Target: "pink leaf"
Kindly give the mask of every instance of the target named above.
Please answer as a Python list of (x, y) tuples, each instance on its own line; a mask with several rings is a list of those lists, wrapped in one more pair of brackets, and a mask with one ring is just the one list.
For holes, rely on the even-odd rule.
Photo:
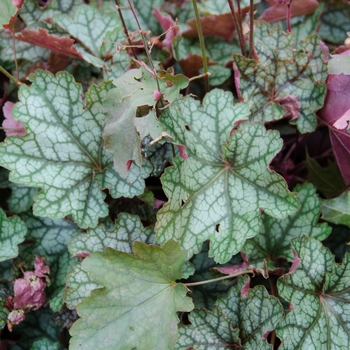
[(186, 160), (188, 156), (186, 152), (186, 146), (182, 145), (177, 145), (177, 146), (179, 150), (180, 156), (185, 160)]
[(7, 320), (13, 325), (17, 325), (22, 322), (25, 318), (25, 315), (23, 310), (19, 309), (20, 310), (12, 310), (9, 314)]
[(220, 272), (220, 273), (230, 275), (238, 273), (247, 269), (248, 267), (249, 269), (250, 264), (246, 255), (247, 254), (241, 253), (243, 260), (243, 262), (235, 265), (227, 266), (223, 267), (215, 268), (214, 269)]
[(161, 24), (162, 28), (166, 33), (165, 38), (161, 43), (163, 48), (169, 51), (171, 51), (173, 38), (179, 35), (180, 31), (178, 26), (174, 20), (172, 19), (170, 15), (163, 16), (159, 10), (155, 7), (154, 6), (154, 10), (153, 14), (159, 22)]
[(345, 128), (349, 129), (350, 127), (349, 120), (350, 122), (350, 109), (348, 109), (333, 125), (335, 128), (340, 129), (345, 129)]
[(25, 0), (12, 0), (13, 5), (20, 9), (24, 1)]
[(46, 265), (45, 264), (45, 259), (42, 258), (38, 256), (37, 255), (35, 261), (34, 265), (35, 269), (34, 275), (35, 273), (35, 276), (40, 277), (45, 279), (46, 283), (49, 283), (50, 281), (48, 276), (46, 276), (50, 274), (50, 267)]
[(154, 90), (153, 95), (154, 100), (157, 102), (158, 102), (160, 98), (161, 98), (163, 94), (159, 91), (158, 90)]
[[(334, 154), (343, 177), (345, 183), (350, 184), (350, 164), (349, 160), (350, 156), (350, 133), (343, 128), (340, 129), (336, 128), (343, 124), (343, 123), (350, 108), (350, 75), (341, 74), (337, 75), (332, 74), (327, 77), (327, 92), (324, 107), (318, 112), (318, 116), (326, 123), (329, 129), (330, 137)], [(338, 122), (341, 117), (343, 119)]]
[(244, 284), (242, 287), (241, 292), (241, 294), (243, 298), (247, 298), (248, 296), (248, 292), (250, 288), (250, 277), (248, 277), (248, 279)]
[(293, 262), (289, 271), (289, 274), (293, 273), (301, 262), (301, 260), (297, 255), (296, 251), (293, 248), (293, 255), (294, 257)]
[(297, 118), (300, 114), (300, 109), (301, 105), (296, 96), (292, 95), (286, 95), (288, 96), (278, 97), (274, 100), (279, 103), (281, 106), (286, 112), (283, 117), (289, 117), (293, 120)]
[(6, 136), (24, 136), (25, 134), (25, 128), (23, 123), (19, 121), (15, 121), (12, 115), (12, 111), (14, 104), (15, 103), (7, 101), (4, 105), (3, 108), (3, 113), (5, 118), (2, 124), (2, 126), (5, 130)]

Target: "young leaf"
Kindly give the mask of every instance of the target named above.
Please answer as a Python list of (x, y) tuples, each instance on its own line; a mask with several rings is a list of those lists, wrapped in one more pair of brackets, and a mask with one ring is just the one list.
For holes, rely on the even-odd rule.
[(18, 253), (18, 244), (23, 243), (27, 230), (26, 225), (19, 217), (15, 216), (8, 218), (2, 209), (0, 207), (0, 262), (9, 259), (17, 257)]
[(349, 329), (350, 298), (349, 290), (350, 284), (350, 254), (346, 254), (342, 265), (334, 264), (334, 257), (327, 248), (323, 247), (320, 242), (312, 238), (303, 237), (292, 241), (292, 245), (301, 261), (293, 272), (278, 280), (278, 288), (280, 296), (291, 303), (290, 310), (285, 317), (277, 326), (277, 335), (281, 338), (282, 344), (281, 349), (329, 349), (333, 350), (349, 349), (350, 344)]
[(212, 312), (201, 310), (192, 311), (189, 317), (191, 324), (190, 326), (184, 326), (179, 329), (179, 340), (175, 349), (188, 349), (192, 346), (199, 350), (213, 348), (218, 349), (237, 348), (250, 350), (251, 349), (272, 349), (272, 346), (266, 342), (266, 338), (269, 331), (273, 330), (281, 317), (283, 309), (277, 298), (268, 295), (266, 289), (262, 286), (258, 286), (248, 291), (247, 295), (243, 296), (241, 291), (247, 279), (240, 278), (237, 286), (231, 288), (227, 296), (218, 299), (217, 304), (217, 308)]
[[(133, 159), (137, 165), (141, 166), (141, 151), (140, 144), (142, 139), (149, 134), (154, 139), (161, 135), (162, 131), (158, 121), (152, 108), (157, 102), (154, 97), (154, 92), (158, 90), (156, 79), (144, 66), (143, 68), (130, 70), (112, 82), (117, 88), (110, 90), (105, 101), (104, 106), (107, 114), (106, 123), (103, 134), (106, 149), (113, 153), (115, 167), (122, 177), (126, 177), (128, 173), (128, 162)], [(165, 74), (163, 78), (157, 77), (160, 87), (160, 92), (168, 102), (172, 102), (179, 97), (179, 90), (188, 86), (188, 80), (185, 76), (179, 75), (175, 77), (169, 74)], [(140, 107), (146, 107), (146, 115), (138, 117), (137, 113)]]
[(84, 299), (82, 303), (78, 305), (77, 310), (81, 318), (74, 324), (70, 331), (71, 335), (70, 349), (74, 350), (83, 348), (92, 349), (98, 348), (109, 349), (128, 349), (137, 348), (138, 350), (163, 349), (173, 348), (177, 338), (177, 320), (176, 311), (190, 311), (193, 307), (191, 299), (186, 296), (187, 288), (181, 284), (175, 283), (176, 279), (181, 279), (181, 271), (186, 259), (186, 252), (180, 251), (180, 246), (171, 240), (162, 247), (148, 246), (140, 242), (134, 244), (132, 255), (107, 248), (105, 253), (94, 253), (83, 261), (83, 267), (95, 282), (102, 284), (105, 288), (93, 291), (91, 297)]
[(350, 227), (350, 192), (346, 191), (338, 197), (328, 200), (324, 200), (321, 208), (322, 212), (322, 218), (327, 221), (336, 224), (341, 224)]
[(249, 106), (251, 112), (250, 120), (266, 122), (280, 119), (284, 117), (291, 117), (291, 124), (295, 124), (302, 133), (315, 131), (316, 121), (315, 111), (323, 106), (326, 89), (325, 80), (327, 73), (327, 66), (324, 60), (324, 54), (320, 46), (320, 39), (316, 36), (309, 36), (300, 43), (301, 50), (293, 50), (293, 44), (295, 40), (294, 34), (283, 34), (281, 26), (277, 25), (271, 29), (267, 23), (261, 21), (254, 32), (254, 38), (256, 51), (259, 57), (259, 61), (249, 59), (234, 53), (234, 60), (236, 68), (236, 87), (239, 91), (242, 98)]
[(106, 195), (99, 190), (108, 188), (113, 198), (122, 196), (131, 197), (142, 193), (144, 188), (143, 178), (147, 176), (150, 169), (132, 166), (128, 178), (122, 179), (114, 169), (111, 157), (103, 148), (101, 136), (103, 120), (101, 109), (102, 100), (112, 85), (107, 82), (98, 87), (92, 86), (86, 94), (86, 106), (81, 99), (81, 86), (75, 83), (73, 77), (65, 72), (58, 73), (56, 77), (49, 73), (39, 70), (29, 77), (32, 82), (31, 87), (22, 85), (19, 94), (20, 102), (14, 108), (13, 112), (16, 119), (20, 119), (26, 126), (26, 137), (8, 137), (6, 142), (0, 145), (0, 153), (3, 166), (13, 171), (9, 180), (33, 187), (39, 187), (43, 189), (34, 198), (34, 214), (54, 219), (64, 217), (71, 214), (78, 225), (82, 227), (96, 227), (98, 218), (108, 215), (108, 207), (103, 201)]
[(71, 270), (67, 275), (66, 280), (67, 287), (64, 293), (63, 298), (69, 309), (75, 309), (78, 304), (85, 298), (89, 297), (92, 290), (102, 288), (103, 285), (97, 283), (92, 280), (91, 279), (86, 271), (82, 268), (80, 263), (78, 263), (73, 266), (72, 272)]
[(86, 233), (81, 233), (75, 236), (70, 242), (68, 248), (71, 254), (76, 257), (84, 257), (89, 256), (91, 252), (103, 251), (108, 247), (124, 252), (131, 253), (133, 243), (137, 240), (149, 244), (156, 244), (155, 236), (153, 227), (144, 228), (139, 217), (125, 213), (121, 213), (118, 218), (113, 229), (107, 229), (103, 224), (93, 229), (89, 229)]
[(294, 214), (282, 220), (276, 219), (265, 214), (261, 215), (263, 224), (261, 228), (261, 233), (255, 237), (247, 241), (243, 249), (248, 257), (250, 263), (255, 266), (262, 263), (265, 258), (267, 262), (274, 262), (281, 257), (286, 258), (288, 261), (293, 262), (293, 254), (290, 248), (290, 241), (295, 237), (299, 237), (303, 235), (323, 240), (330, 234), (331, 228), (325, 223), (318, 223), (320, 212), (321, 201), (316, 193), (316, 189), (310, 184), (305, 183), (303, 186), (297, 185), (293, 191), (298, 192), (298, 197), (301, 203), (300, 209)]
[(281, 140), (277, 131), (268, 131), (259, 123), (242, 123), (234, 130), (235, 124), (247, 117), (248, 111), (246, 105), (241, 103), (233, 106), (232, 95), (219, 90), (214, 90), (205, 96), (202, 108), (193, 98), (188, 98), (167, 108), (161, 118), (163, 125), (173, 138), (175, 143), (185, 145), (188, 158), (184, 161), (179, 157), (174, 160), (175, 166), (167, 168), (162, 178), (163, 188), (169, 200), (158, 213), (156, 226), (157, 238), (161, 244), (170, 239), (178, 241), (191, 257), (193, 253), (199, 252), (202, 242), (209, 238), (211, 242), (209, 255), (221, 263), (228, 261), (232, 255), (238, 253), (246, 240), (259, 232), (259, 208), (264, 209), (268, 214), (282, 219), (297, 210), (299, 205), (295, 195), (288, 192), (284, 180), (278, 175), (268, 169), (268, 164), (281, 148)]

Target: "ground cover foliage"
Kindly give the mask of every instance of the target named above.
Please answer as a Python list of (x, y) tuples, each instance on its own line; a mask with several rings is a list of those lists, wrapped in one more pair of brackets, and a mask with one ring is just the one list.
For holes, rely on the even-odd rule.
[(2, 0), (0, 19), (0, 100), (2, 124), (0, 150), (0, 349), (249, 349), (350, 349), (350, 245), (350, 162), (350, 87), (349, 3), (345, 1), (311, 0), (262, 1), (108, 0)]

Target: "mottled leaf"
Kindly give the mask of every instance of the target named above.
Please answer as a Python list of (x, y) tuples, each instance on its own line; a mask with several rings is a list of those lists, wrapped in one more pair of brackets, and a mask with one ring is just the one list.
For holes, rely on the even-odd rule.
[(247, 254), (249, 262), (253, 265), (261, 267), (264, 259), (273, 267), (277, 267), (278, 258), (284, 258), (293, 263), (294, 256), (290, 248), (290, 241), (295, 237), (300, 237), (303, 235), (316, 238), (323, 241), (331, 232), (331, 228), (325, 223), (317, 223), (320, 215), (321, 200), (316, 193), (316, 189), (310, 184), (306, 184), (296, 186), (293, 191), (298, 192), (298, 197), (301, 204), (300, 209), (294, 214), (282, 220), (276, 219), (265, 214), (262, 215), (262, 224), (260, 234), (246, 242), (242, 250)]
[(256, 235), (259, 231), (260, 208), (273, 217), (283, 218), (295, 212), (298, 207), (298, 202), (294, 195), (288, 192), (284, 180), (278, 175), (268, 169), (268, 164), (281, 148), (281, 140), (277, 131), (268, 131), (259, 123), (241, 123), (234, 129), (235, 124), (247, 117), (248, 111), (246, 105), (241, 103), (233, 106), (233, 96), (220, 90), (214, 90), (205, 96), (202, 107), (192, 98), (187, 98), (168, 107), (161, 118), (161, 122), (174, 139), (175, 143), (185, 145), (188, 157), (185, 161), (180, 158), (175, 158), (173, 167), (167, 168), (162, 178), (163, 188), (169, 200), (158, 213), (158, 221), (156, 225), (157, 239), (161, 244), (170, 239), (180, 242), (181, 246), (188, 251), (189, 256), (199, 251), (202, 243), (209, 238), (211, 242), (209, 256), (222, 263), (228, 261), (232, 255), (238, 253), (247, 239)]
[(326, 200), (323, 201), (321, 211), (322, 209), (322, 218), (327, 221), (336, 224), (341, 224), (350, 227), (350, 194), (348, 190), (339, 196), (335, 198)]
[(89, 297), (92, 290), (101, 288), (104, 286), (97, 283), (92, 280), (91, 279), (86, 271), (82, 268), (80, 262), (79, 264), (74, 265), (72, 270), (67, 274), (66, 281), (67, 289), (65, 290), (63, 298), (67, 305), (68, 309), (75, 309), (78, 304), (85, 298)]
[(40, 7), (37, 0), (25, 0), (22, 6), (20, 14), (21, 17), (27, 25), (27, 26), (31, 24), (46, 20), (52, 18), (54, 14), (70, 13), (76, 8), (80, 6), (83, 2), (83, 0), (50, 0), (44, 7)]
[(346, 253), (342, 265), (334, 264), (334, 257), (327, 248), (323, 247), (320, 242), (311, 238), (304, 237), (293, 240), (292, 245), (301, 261), (294, 272), (287, 275), (279, 280), (277, 284), (280, 296), (291, 303), (290, 310), (277, 326), (277, 334), (282, 340), (281, 350), (290, 349), (323, 349), (336, 350), (349, 349), (350, 343), (349, 331), (350, 297), (349, 293), (350, 281), (349, 271), (350, 255)]
[(84, 257), (90, 255), (91, 252), (103, 251), (108, 247), (124, 252), (131, 253), (133, 243), (137, 240), (149, 244), (156, 244), (154, 230), (153, 226), (145, 228), (141, 222), (139, 217), (128, 214), (121, 213), (112, 229), (107, 229), (103, 224), (93, 229), (89, 229), (86, 233), (81, 233), (75, 236), (70, 242), (68, 247), (71, 254), (77, 257)]
[(169, 241), (162, 248), (155, 246), (148, 246), (140, 242), (134, 244), (132, 255), (107, 248), (105, 253), (94, 253), (83, 261), (82, 265), (94, 281), (106, 286), (102, 289), (93, 291), (90, 297), (85, 299), (78, 305), (77, 310), (81, 318), (74, 324), (70, 331), (72, 337), (70, 343), (70, 349), (93, 348), (114, 349), (118, 348), (129, 349), (137, 347), (138, 350), (161, 349), (173, 348), (177, 338), (177, 320), (176, 311), (190, 311), (193, 307), (192, 301), (186, 296), (187, 288), (181, 284), (174, 283), (180, 278), (186, 255), (175, 242)]
[(321, 25), (318, 32), (322, 40), (336, 44), (342, 44), (347, 37), (346, 32), (350, 30), (349, 15), (350, 17), (350, 7), (348, 3), (341, 0), (323, 0), (325, 7), (321, 17)]
[(54, 311), (58, 311), (62, 308), (64, 304), (63, 297), (64, 292), (66, 288), (66, 277), (69, 271), (71, 271), (74, 264), (77, 263), (77, 259), (71, 257), (68, 251), (64, 251), (55, 261), (55, 262), (50, 264), (50, 268), (51, 270), (50, 275), (50, 279), (51, 283), (47, 291), (47, 299), (50, 303), (50, 308)]
[(27, 230), (25, 223), (17, 216), (13, 216), (8, 218), (2, 209), (0, 207), (0, 262), (17, 257), (18, 253), (18, 245), (24, 241)]
[(38, 192), (38, 188), (33, 188), (13, 183), (9, 183), (9, 187), (11, 190), (11, 195), (8, 199), (8, 203), (9, 209), (12, 213), (19, 214), (25, 212), (29, 210), (33, 204), (33, 199), (34, 195)]
[(282, 307), (277, 298), (268, 295), (266, 289), (262, 286), (258, 286), (248, 291), (247, 295), (243, 296), (241, 292), (246, 279), (241, 278), (237, 286), (231, 288), (227, 296), (218, 299), (216, 304), (217, 308), (213, 312), (209, 312), (202, 310), (195, 310), (190, 314), (189, 319), (192, 325), (179, 328), (179, 339), (176, 349), (187, 349), (193, 347), (193, 349), (220, 349), (237, 348), (250, 350), (251, 349), (272, 349), (271, 345), (266, 342), (266, 335), (270, 331), (274, 329), (282, 314)]
[(35, 341), (30, 349), (31, 350), (59, 350), (60, 346), (61, 345), (57, 342), (54, 343), (52, 342), (48, 339), (43, 339)]
[(114, 198), (122, 196), (131, 197), (142, 193), (144, 186), (143, 178), (148, 175), (149, 169), (131, 166), (131, 171), (126, 179), (122, 179), (114, 169), (111, 156), (103, 149), (101, 136), (104, 116), (101, 112), (101, 106), (102, 100), (111, 86), (109, 82), (98, 87), (92, 86), (86, 94), (86, 106), (81, 99), (81, 86), (75, 83), (72, 76), (64, 72), (58, 73), (56, 77), (49, 73), (39, 70), (30, 77), (32, 84), (30, 88), (22, 84), (19, 94), (20, 102), (15, 105), (13, 112), (15, 119), (20, 119), (26, 126), (26, 137), (9, 137), (0, 147), (0, 154), (2, 158), (2, 165), (11, 170), (10, 180), (24, 185), (43, 188), (34, 198), (34, 215), (56, 219), (71, 214), (78, 225), (82, 227), (96, 227), (98, 218), (108, 215), (107, 205), (103, 201), (106, 195), (99, 190), (107, 187)]
[(255, 48), (260, 61), (249, 59), (234, 53), (236, 80), (236, 87), (239, 91), (241, 97), (248, 105), (251, 111), (250, 120), (267, 122), (287, 117), (291, 118), (291, 123), (296, 125), (302, 133), (315, 131), (316, 121), (315, 111), (323, 106), (326, 89), (325, 82), (327, 71), (327, 65), (324, 60), (324, 53), (320, 46), (320, 39), (316, 36), (310, 36), (300, 42), (300, 50), (293, 50), (293, 45), (295, 38), (293, 33), (286, 34), (282, 32), (282, 28), (279, 24), (271, 29), (267, 23), (261, 21), (256, 27), (254, 34)]

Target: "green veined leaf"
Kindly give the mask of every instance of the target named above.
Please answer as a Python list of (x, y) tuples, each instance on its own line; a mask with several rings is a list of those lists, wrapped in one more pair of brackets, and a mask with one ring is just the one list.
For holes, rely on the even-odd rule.
[(188, 251), (189, 256), (199, 251), (202, 243), (209, 237), (211, 241), (209, 255), (214, 257), (216, 261), (223, 263), (229, 260), (233, 254), (238, 253), (247, 239), (256, 235), (259, 231), (260, 208), (273, 217), (283, 218), (295, 212), (299, 205), (295, 195), (288, 192), (284, 180), (278, 175), (268, 169), (268, 164), (281, 148), (281, 140), (277, 131), (268, 131), (259, 123), (242, 123), (234, 130), (235, 124), (247, 117), (248, 111), (246, 105), (241, 103), (233, 106), (232, 95), (219, 90), (213, 90), (204, 98), (202, 108), (193, 98), (187, 98), (167, 108), (161, 118), (161, 122), (174, 139), (175, 143), (185, 145), (188, 159), (175, 158), (173, 167), (167, 168), (161, 179), (165, 193), (170, 199), (158, 213), (156, 226), (157, 238), (161, 244), (170, 239), (180, 242), (181, 246)]
[(77, 310), (81, 318), (74, 324), (70, 331), (71, 335), (70, 349), (74, 350), (84, 348), (88, 349), (101, 348), (105, 350), (118, 348), (123, 349), (137, 348), (138, 350), (161, 349), (173, 348), (177, 338), (177, 320), (176, 311), (190, 311), (193, 307), (191, 299), (186, 296), (187, 288), (181, 284), (175, 283), (176, 279), (181, 279), (181, 272), (187, 253), (180, 250), (180, 245), (170, 240), (163, 247), (149, 246), (139, 242), (134, 243), (133, 255), (107, 248), (105, 253), (94, 253), (83, 261), (83, 267), (95, 282), (102, 284), (104, 288), (92, 292), (91, 297), (85, 299), (78, 305)]
[(0, 262), (17, 257), (18, 253), (18, 245), (24, 241), (27, 230), (26, 225), (19, 217), (15, 216), (8, 218), (2, 209), (0, 207)]
[(93, 229), (89, 229), (86, 233), (81, 233), (75, 236), (70, 242), (68, 248), (72, 255), (78, 257), (88, 256), (91, 252), (103, 251), (108, 247), (124, 252), (131, 253), (133, 243), (137, 240), (149, 244), (156, 244), (154, 230), (153, 226), (145, 228), (142, 224), (139, 217), (125, 213), (121, 213), (114, 225), (113, 229), (107, 229), (103, 224)]
[(295, 187), (293, 191), (298, 192), (298, 197), (301, 203), (300, 209), (294, 214), (282, 220), (275, 219), (265, 214), (262, 215), (262, 225), (260, 234), (246, 242), (243, 251), (247, 254), (249, 262), (254, 266), (262, 267), (264, 258), (270, 264), (272, 264), (271, 268), (276, 267), (276, 261), (280, 258), (285, 258), (292, 263), (294, 258), (290, 247), (290, 243), (292, 239), (303, 235), (316, 238), (323, 241), (331, 232), (331, 227), (324, 223), (318, 223), (320, 212), (321, 201), (316, 193), (316, 189), (310, 184), (305, 183), (304, 185)]
[(272, 349), (271, 345), (267, 343), (266, 338), (269, 331), (273, 330), (281, 317), (283, 309), (277, 298), (268, 295), (266, 289), (262, 286), (258, 286), (248, 291), (247, 295), (242, 295), (242, 288), (247, 279), (241, 278), (236, 286), (231, 288), (227, 296), (218, 299), (216, 304), (217, 308), (210, 312), (203, 310), (195, 310), (189, 314), (190, 326), (184, 326), (179, 329), (179, 340), (175, 349), (187, 349), (192, 348), (197, 350), (206, 349), (220, 349), (237, 348), (249, 350), (254, 349)]
[(349, 329), (350, 321), (350, 296), (349, 292), (350, 286), (350, 253), (345, 255), (342, 265), (334, 264), (334, 257), (327, 248), (323, 247), (319, 241), (305, 237), (292, 240), (292, 245), (301, 261), (293, 273), (287, 275), (279, 280), (277, 284), (280, 296), (291, 303), (290, 310), (282, 320), (277, 327), (277, 334), (281, 339), (282, 343), (281, 350), (293, 349), (315, 349), (344, 350), (349, 349), (350, 343)]
[(144, 168), (132, 166), (127, 179), (122, 179), (114, 168), (110, 154), (104, 151), (101, 136), (104, 117), (101, 111), (102, 101), (112, 84), (108, 82), (103, 84), (99, 87), (92, 85), (86, 95), (86, 106), (81, 99), (81, 86), (75, 83), (72, 76), (64, 72), (58, 73), (56, 77), (48, 72), (37, 70), (35, 74), (30, 76), (32, 83), (31, 87), (22, 85), (19, 94), (20, 102), (14, 107), (13, 112), (14, 117), (22, 121), (26, 126), (26, 137), (8, 137), (5, 143), (0, 145), (1, 165), (11, 170), (10, 180), (24, 185), (43, 188), (34, 198), (34, 215), (48, 217), (52, 219), (61, 218), (71, 214), (78, 225), (82, 227), (96, 227), (98, 218), (108, 215), (108, 207), (103, 201), (106, 195), (100, 191), (107, 187), (114, 198), (122, 196), (131, 197), (142, 193), (144, 188), (143, 178), (147, 177), (150, 168), (146, 163)]
[(259, 62), (234, 53), (234, 60), (237, 71), (236, 83), (242, 98), (249, 106), (251, 113), (249, 120), (267, 122), (280, 119), (287, 116), (292, 119), (291, 123), (296, 125), (301, 133), (314, 131), (316, 127), (316, 120), (315, 111), (322, 108), (326, 90), (325, 81), (327, 74), (327, 65), (324, 60), (324, 53), (320, 46), (320, 39), (316, 36), (310, 36), (300, 42), (300, 50), (293, 50), (294, 34), (286, 34), (282, 32), (282, 28), (278, 25), (272, 28), (266, 22), (259, 22), (254, 33), (255, 48), (259, 58)]

